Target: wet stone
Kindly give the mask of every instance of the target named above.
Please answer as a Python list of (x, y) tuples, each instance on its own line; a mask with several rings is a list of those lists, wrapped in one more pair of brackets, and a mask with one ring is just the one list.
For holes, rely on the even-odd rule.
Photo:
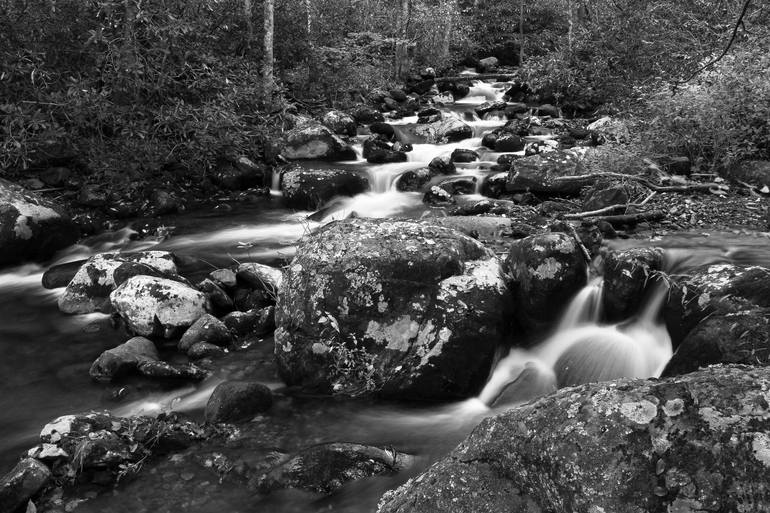
[(247, 421), (259, 413), (267, 411), (272, 405), (272, 393), (269, 388), (259, 382), (233, 381), (225, 381), (215, 388), (205, 408), (205, 418), (207, 423), (214, 423)]

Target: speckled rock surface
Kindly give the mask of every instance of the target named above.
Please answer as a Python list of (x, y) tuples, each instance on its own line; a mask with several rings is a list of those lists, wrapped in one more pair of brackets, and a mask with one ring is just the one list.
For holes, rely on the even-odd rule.
[(684, 374), (712, 364), (726, 363), (753, 365), (770, 365), (770, 308), (758, 308), (756, 309), (729, 313), (715, 314), (704, 319), (685, 337), (663, 371), (663, 376), (674, 376)]
[(678, 347), (690, 331), (709, 315), (732, 313), (770, 307), (770, 270), (762, 267), (725, 264), (719, 264), (700, 267), (683, 275), (673, 276), (673, 285), (663, 310), (667, 328), (671, 336), (674, 347)]
[(450, 117), (449, 118), (428, 123), (415, 125), (409, 129), (412, 134), (426, 143), (433, 144), (438, 143), (455, 142), (470, 138), (474, 135), (471, 126), (456, 118)]
[(410, 399), (442, 399), (467, 396), (476, 392), (486, 379), (495, 349), (504, 335), (509, 306), (497, 259), (478, 242), (451, 229), (405, 221), (352, 219), (331, 223), (301, 241), (294, 261), (286, 268), (276, 310), (275, 354), (281, 373), (288, 384), (320, 391), (355, 395), (373, 393)]
[(559, 151), (539, 155), (535, 155), (515, 160), (510, 170), (506, 187), (509, 192), (531, 192), (549, 195), (578, 195), (582, 188), (593, 183), (594, 179), (561, 181), (557, 178), (584, 174), (584, 170), (579, 153), (571, 151)]
[(172, 280), (146, 276), (134, 276), (110, 294), (110, 300), (117, 313), (123, 318), (129, 331), (141, 336), (161, 336), (165, 338), (172, 338), (191, 326), (195, 321), (211, 309), (207, 299), (203, 293)]
[(284, 147), (281, 153), (285, 158), (292, 160), (303, 160), (307, 159), (318, 160), (356, 160), (355, 152), (341, 139), (328, 128), (320, 124), (312, 125), (296, 128), (288, 132), (284, 139)]
[(591, 384), (562, 390), (533, 403), (485, 420), (447, 457), (397, 490), (386, 493), (380, 502), (379, 513), (412, 512), (471, 512), (632, 513), (718, 511), (727, 512), (761, 512), (770, 509), (770, 482), (767, 478), (770, 462), (770, 368), (714, 367), (672, 379)]
[(602, 298), (602, 305), (609, 321), (622, 321), (637, 312), (645, 297), (644, 293), (648, 284), (654, 282), (654, 272), (662, 270), (663, 258), (663, 251), (658, 248), (635, 248), (622, 251), (610, 252), (606, 257), (604, 263), (604, 280)]
[(524, 326), (530, 328), (539, 328), (556, 320), (570, 300), (587, 282), (587, 263), (582, 251), (572, 236), (562, 233), (546, 233), (527, 237), (512, 243), (507, 257), (504, 263), (504, 268), (514, 300), (516, 318)]
[(58, 207), (28, 191), (3, 179), (0, 179), (0, 266), (8, 265), (32, 259), (40, 260), (50, 257), (54, 252), (75, 242), (79, 235), (79, 229)]
[(350, 115), (340, 111), (333, 110), (324, 114), (321, 119), (321, 123), (328, 128), (334, 133), (340, 135), (355, 136), (357, 131), (357, 125), (355, 119)]
[(0, 478), (0, 511), (7, 512), (13, 512), (24, 505), (48, 483), (52, 476), (51, 472), (46, 465), (32, 458), (24, 458), (10, 472)]
[(392, 450), (352, 443), (327, 443), (308, 448), (291, 457), (254, 482), (257, 491), (264, 493), (283, 488), (297, 488), (317, 493), (328, 494), (338, 490), (347, 482), (362, 478), (385, 474), (393, 474), (409, 466), (413, 460), (411, 456)]
[(288, 170), (283, 173), (281, 181), (281, 187), (286, 205), (292, 208), (311, 210), (317, 209), (329, 200), (336, 196), (352, 196), (368, 191), (370, 187), (368, 178), (363, 174), (352, 170), (334, 169), (309, 169), (296, 167)]
[(147, 251), (133, 254), (105, 253), (94, 255), (82, 265), (65, 289), (64, 294), (58, 298), (58, 307), (63, 313), (78, 314), (89, 313), (109, 308), (109, 296), (117, 287), (114, 277), (114, 273), (122, 264), (129, 262), (143, 264), (149, 266), (158, 272), (166, 274), (174, 274), (178, 271), (171, 253), (160, 251)]

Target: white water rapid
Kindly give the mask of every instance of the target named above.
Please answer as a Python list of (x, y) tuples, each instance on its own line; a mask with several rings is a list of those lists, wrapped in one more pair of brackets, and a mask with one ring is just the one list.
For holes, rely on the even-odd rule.
[(571, 302), (553, 334), (530, 349), (513, 348), (497, 365), (489, 381), (479, 396), (480, 401), (492, 406), (510, 406), (528, 401), (562, 387), (621, 378), (645, 378), (658, 376), (672, 354), (671, 340), (665, 327), (659, 319), (659, 312), (668, 291), (664, 285), (657, 283), (638, 315), (624, 323), (609, 325), (601, 325), (601, 278), (596, 278), (581, 290)]

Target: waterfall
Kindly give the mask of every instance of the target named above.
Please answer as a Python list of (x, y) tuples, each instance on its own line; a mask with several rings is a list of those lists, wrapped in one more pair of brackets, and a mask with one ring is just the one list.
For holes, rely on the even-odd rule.
[(624, 378), (646, 378), (659, 376), (672, 354), (671, 340), (665, 327), (659, 319), (659, 312), (668, 291), (664, 283), (655, 284), (638, 316), (626, 322), (612, 325), (601, 325), (601, 279), (597, 278), (584, 287), (571, 302), (562, 317), (555, 332), (540, 343), (529, 349), (515, 348), (497, 364), (487, 384), (478, 397), (482, 402), (494, 406), (520, 404), (546, 394), (560, 387)]

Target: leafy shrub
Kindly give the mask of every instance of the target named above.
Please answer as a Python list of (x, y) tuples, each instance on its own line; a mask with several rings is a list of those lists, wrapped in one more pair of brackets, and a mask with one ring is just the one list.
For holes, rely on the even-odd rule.
[(752, 159), (770, 159), (770, 55), (757, 49), (761, 47), (758, 42), (732, 51), (712, 69), (704, 73), (695, 81), (680, 87), (673, 92), (669, 89), (659, 90), (651, 102), (649, 116), (653, 119), (646, 134), (652, 148), (657, 151), (672, 153), (684, 153), (694, 161), (716, 168), (727, 167), (738, 161)]

